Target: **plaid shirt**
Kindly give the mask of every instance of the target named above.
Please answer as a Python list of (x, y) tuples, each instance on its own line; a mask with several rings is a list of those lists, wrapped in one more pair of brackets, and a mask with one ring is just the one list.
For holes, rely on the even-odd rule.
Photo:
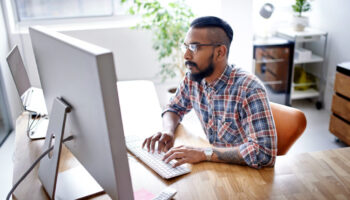
[(201, 83), (191, 80), (189, 72), (179, 86), (175, 95), (167, 106), (163, 113), (168, 112), (174, 112), (181, 118), (193, 108), (200, 120), (210, 143), (214, 146), (219, 147), (234, 147), (239, 146), (240, 152), (248, 166), (259, 168), (263, 166), (273, 166), (277, 153), (277, 135), (273, 118), (265, 89), (261, 82), (254, 76), (232, 66), (227, 66), (223, 74), (215, 81), (209, 84), (203, 79)]

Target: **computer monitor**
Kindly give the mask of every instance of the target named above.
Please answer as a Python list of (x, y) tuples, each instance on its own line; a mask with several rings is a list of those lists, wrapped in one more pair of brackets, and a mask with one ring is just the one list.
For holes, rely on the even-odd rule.
[(52, 117), (51, 109), (56, 98), (63, 98), (72, 108), (71, 112), (67, 115), (64, 133), (64, 137), (73, 136), (74, 139), (65, 143), (67, 147), (112, 199), (133, 199), (133, 194), (126, 148), (125, 143), (116, 82), (117, 80), (114, 65), (113, 55), (111, 51), (97, 46), (39, 26), (29, 28), (29, 31), (40, 79), (48, 112), (50, 117), (50, 124), (54, 123)]
[(31, 86), (24, 64), (17, 45), (13, 47), (13, 48), (10, 52), (7, 57), (7, 61), (10, 68), (10, 70), (14, 79), (15, 84), (17, 89), (20, 96), (24, 95), (24, 94)]
[(15, 45), (6, 58), (7, 62), (13, 78), (18, 94), (21, 99), (23, 107), (23, 110), (43, 115), (47, 114), (42, 90), (31, 85), (29, 79), (21, 54), (17, 45)]
[(15, 45), (6, 58), (7, 62), (13, 78), (19, 96), (22, 102), (22, 110), (30, 112), (33, 119), (28, 125), (28, 137), (32, 139), (41, 139), (45, 138), (46, 133), (48, 124), (48, 120), (43, 116), (47, 115), (43, 93), (40, 88), (33, 87), (30, 83), (28, 75), (24, 65), (24, 63), (18, 47), (19, 46)]

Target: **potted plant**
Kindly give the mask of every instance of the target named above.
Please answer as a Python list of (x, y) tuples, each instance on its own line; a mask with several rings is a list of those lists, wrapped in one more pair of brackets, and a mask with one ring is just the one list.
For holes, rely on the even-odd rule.
[(304, 29), (308, 24), (308, 17), (304, 16), (302, 16), (302, 13), (305, 12), (309, 11), (311, 8), (311, 6), (308, 0), (296, 0), (294, 5), (292, 5), (293, 10), (296, 14), (293, 19), (293, 22), (295, 31), (304, 31)]
[[(129, 13), (133, 15), (140, 14), (143, 20), (135, 27), (153, 31), (153, 48), (158, 52), (158, 59), (161, 63), (161, 67), (160, 74), (163, 82), (164, 81), (169, 78), (173, 78), (178, 75), (184, 76), (186, 69), (184, 65), (184, 61), (180, 46), (182, 44), (191, 21), (194, 15), (189, 6), (186, 5), (184, 0), (173, 0), (164, 2), (153, 0), (144, 1), (140, 0), (133, 0), (133, 6), (129, 8)], [(121, 0), (122, 2), (126, 2), (128, 0)]]

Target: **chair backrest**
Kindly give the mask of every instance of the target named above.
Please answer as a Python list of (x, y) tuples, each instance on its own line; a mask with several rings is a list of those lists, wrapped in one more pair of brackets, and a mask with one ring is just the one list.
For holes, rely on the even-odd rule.
[(306, 127), (307, 121), (305, 116), (303, 112), (297, 109), (279, 104), (274, 103), (270, 102), (270, 104), (275, 123), (277, 133), (278, 147), (277, 145), (278, 152), (277, 150), (277, 155), (285, 155), (293, 144), (300, 136), (304, 131)]

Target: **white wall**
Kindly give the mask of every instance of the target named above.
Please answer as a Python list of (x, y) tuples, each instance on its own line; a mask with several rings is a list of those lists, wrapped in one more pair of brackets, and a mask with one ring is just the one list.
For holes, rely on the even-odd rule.
[(229, 62), (235, 64), (240, 67), (250, 72), (252, 68), (253, 48), (253, 25), (252, 20), (253, 0), (222, 0), (221, 2), (222, 8), (221, 17), (225, 20), (232, 26), (234, 33), (233, 41), (232, 41), (229, 58)]
[[(160, 67), (157, 61), (157, 55), (152, 48), (151, 32), (147, 31), (133, 30), (129, 28), (125, 27), (122, 28), (87, 29), (68, 31), (60, 31), (60, 32), (85, 41), (104, 47), (113, 51), (118, 81), (119, 80), (150, 79), (155, 79), (158, 71)], [(25, 62), (29, 77), (32, 84), (37, 87), (40, 87), (40, 83), (29, 35), (27, 32), (23, 34), (13, 34), (11, 42), (13, 44), (23, 44), (20, 49), (24, 52), (22, 55)]]
[(338, 0), (334, 1), (322, 0), (313, 1), (312, 13), (311, 11), (310, 16), (310, 25), (321, 30), (328, 32), (328, 37), (327, 54), (325, 64), (328, 68), (326, 89), (324, 98), (325, 100), (325, 106), (327, 110), (330, 110), (332, 98), (333, 93), (334, 81), (336, 69), (336, 64), (347, 61), (350, 62), (350, 12), (348, 12), (350, 7), (350, 0)]
[[(296, 1), (294, 0), (282, 0), (284, 1), (278, 0), (253, 0), (253, 22), (254, 34), (258, 37), (263, 37), (270, 36), (279, 29), (282, 28), (287, 28), (291, 26), (291, 21), (293, 17), (293, 13), (291, 5)], [(273, 4), (274, 8), (274, 10), (270, 18), (266, 19), (260, 16), (259, 12), (262, 7), (265, 3), (269, 3)]]
[(152, 33), (149, 31), (137, 30), (133, 30), (127, 27), (123, 28), (113, 28), (92, 30), (76, 31), (68, 31), (64, 33), (73, 37), (99, 45), (113, 51), (117, 76), (119, 80), (149, 79), (155, 79), (160, 67), (157, 58), (157, 54), (152, 48)]
[[(127, 27), (97, 28), (91, 28), (92, 26), (88, 28), (70, 30), (66, 29), (60, 32), (104, 47), (113, 51), (115, 58), (115, 62), (117, 77), (120, 80), (148, 79), (156, 81), (161, 80), (156, 76), (160, 69), (160, 65), (158, 62), (156, 53), (152, 48), (152, 33), (148, 31), (135, 30), (131, 30)], [(252, 0), (239, 1), (223, 0), (216, 2), (206, 0), (207, 4), (212, 6), (205, 6), (201, 9), (193, 8), (198, 16), (209, 15), (216, 15), (223, 18), (231, 24), (234, 30), (234, 39), (231, 48), (229, 62), (237, 65), (250, 71), (252, 67), (252, 26)], [(32, 50), (28, 33), (11, 33), (11, 45), (20, 44), (20, 49), (24, 58), (31, 83), (35, 86), (40, 87), (40, 83)], [(204, 2), (192, 0), (193, 6), (199, 5)], [(173, 82), (177, 82), (176, 78)]]
[(6, 93), (7, 93), (7, 100), (9, 104), (9, 109), (13, 125), (15, 125), (15, 121), (21, 111), (21, 105), (19, 97), (13, 81), (11, 73), (9, 69), (6, 61), (6, 57), (10, 51), (8, 38), (6, 28), (4, 21), (2, 6), (1, 2), (0, 4), (0, 61), (1, 73), (3, 77), (0, 77), (4, 81)]

